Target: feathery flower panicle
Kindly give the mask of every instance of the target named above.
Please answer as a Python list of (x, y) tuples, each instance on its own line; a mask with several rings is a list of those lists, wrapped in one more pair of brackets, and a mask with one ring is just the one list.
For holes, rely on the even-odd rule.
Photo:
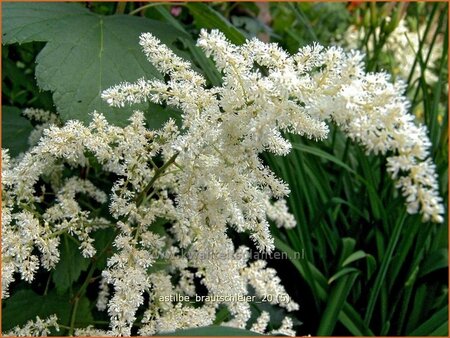
[[(208, 289), (210, 295), (246, 295), (248, 291), (247, 278), (243, 272), (250, 257), (243, 248), (235, 249), (226, 232), (233, 211), (237, 209), (241, 216), (232, 218), (237, 229), (254, 231), (256, 239), (262, 242), (271, 240), (265, 215), (265, 205), (270, 202), (269, 187), (244, 185), (244, 188), (263, 198), (256, 211), (251, 207), (241, 210), (231, 189), (204, 172), (189, 177), (184, 168), (196, 169), (189, 156), (184, 157), (172, 148), (182, 135), (173, 121), (169, 120), (160, 130), (153, 131), (146, 129), (142, 112), (136, 112), (130, 119), (130, 124), (123, 128), (109, 125), (103, 116), (95, 113), (89, 127), (72, 120), (62, 127), (54, 125), (45, 130), (40, 141), (18, 160), (10, 159), (8, 151), (3, 151), (3, 238), (2, 254), (3, 260), (3, 298), (8, 297), (8, 286), (14, 279), (14, 273), (19, 272), (22, 279), (31, 283), (38, 268), (52, 269), (59, 260), (59, 236), (65, 233), (77, 237), (81, 244), (79, 249), (86, 258), (95, 255), (91, 233), (100, 228), (117, 228), (118, 234), (114, 241), (115, 253), (107, 260), (107, 268), (103, 271), (97, 306), (101, 310), (107, 310), (111, 320), (110, 330), (101, 333), (107, 335), (130, 335), (132, 326), (136, 319), (136, 311), (144, 304), (144, 293), (149, 293), (152, 300), (142, 323), (141, 334), (154, 334), (175, 327), (174, 320), (179, 317), (184, 319), (175, 323), (178, 328), (210, 325), (213, 321), (219, 303), (206, 303), (197, 308), (185, 307), (169, 302), (160, 302), (160, 296), (180, 294), (195, 296), (194, 279), (199, 279)], [(108, 196), (90, 181), (76, 176), (64, 177), (56, 173), (54, 180), (48, 174), (53, 171), (62, 171), (65, 164), (76, 169), (89, 163), (86, 153), (92, 154), (105, 172), (114, 173), (118, 177)], [(250, 316), (250, 306), (247, 302), (231, 301), (225, 302), (234, 318), (225, 324), (244, 328)], [(153, 182), (153, 198), (140, 197), (151, 179), (163, 169), (154, 166), (153, 158), (160, 155), (168, 161), (177, 158), (176, 170), (163, 172), (160, 178)], [(102, 205), (109, 202), (111, 215), (115, 218), (115, 222), (95, 217), (78, 202), (79, 194)], [(36, 184), (39, 180), (48, 181), (55, 196), (54, 202), (41, 210), (39, 191)], [(215, 168), (224, 163), (223, 156), (210, 147), (205, 155), (200, 151), (198, 157)], [(152, 226), (157, 218), (165, 218), (173, 225), (165, 237), (153, 232)], [(161, 257), (167, 257), (168, 271), (149, 273), (148, 268)], [(257, 161), (261, 171), (259, 176), (248, 176), (253, 180), (262, 180), (270, 176), (267, 168)], [(77, 334), (86, 335), (100, 333), (95, 328), (77, 329)], [(221, 179), (228, 180), (239, 175), (238, 171), (230, 171)], [(182, 193), (189, 189), (194, 203), (182, 197)], [(229, 201), (229, 211), (222, 210), (221, 201)], [(257, 223), (254, 229), (248, 223), (251, 216)], [(187, 257), (180, 255), (180, 247), (188, 251)], [(249, 168), (243, 167), (244, 174), (251, 175)], [(196, 274), (191, 273), (188, 268), (198, 269)], [(173, 278), (179, 276), (179, 281), (173, 285)], [(277, 186), (275, 176), (270, 185)], [(177, 194), (176, 202), (171, 198), (171, 194)], [(28, 207), (24, 210), (23, 203), (28, 200)], [(281, 207), (281, 215), (287, 211)], [(246, 178), (240, 178), (241, 185)]]
[[(334, 121), (350, 137), (364, 146), (368, 152), (388, 154), (388, 170), (405, 196), (409, 213), (421, 212), (425, 220), (442, 221), (443, 208), (437, 192), (437, 180), (429, 154), (430, 145), (424, 127), (416, 126), (408, 112), (408, 104), (402, 94), (402, 83), (390, 83), (387, 74), (366, 74), (362, 66), (362, 55), (356, 52), (348, 53), (337, 47), (325, 48), (316, 44), (302, 48), (296, 55), (290, 56), (275, 44), (265, 44), (253, 38), (241, 46), (232, 45), (220, 31), (201, 31), (198, 45), (212, 58), (223, 75), (222, 86), (207, 88), (205, 79), (151, 34), (142, 34), (140, 43), (149, 59), (168, 81), (139, 79), (136, 83), (122, 83), (103, 92), (102, 96), (110, 105), (119, 107), (145, 101), (168, 104), (181, 110), (181, 127), (171, 120), (158, 130), (147, 129), (143, 112), (135, 111), (124, 128), (110, 125), (102, 114), (95, 113), (88, 127), (77, 121), (70, 121), (63, 126), (53, 124), (43, 131), (41, 140), (19, 159), (11, 159), (7, 151), (3, 152), (2, 256), (3, 260), (2, 297), (8, 297), (8, 287), (17, 271), (23, 280), (31, 283), (38, 268), (52, 269), (59, 260), (59, 237), (65, 233), (78, 237), (83, 257), (93, 257), (96, 253), (91, 234), (101, 228), (115, 229), (114, 250), (101, 277), (97, 306), (99, 310), (107, 310), (110, 317), (109, 331), (99, 331), (92, 327), (77, 329), (76, 334), (130, 336), (139, 310), (145, 310), (138, 334), (149, 335), (178, 328), (212, 325), (219, 306), (226, 306), (232, 317), (222, 325), (245, 328), (251, 316), (250, 303), (229, 296), (248, 296), (252, 288), (257, 296), (291, 312), (300, 308), (287, 294), (275, 270), (267, 267), (265, 260), (252, 261), (248, 246), (235, 247), (229, 235), (231, 231), (247, 233), (261, 252), (271, 252), (275, 247), (269, 228), (269, 219), (279, 227), (295, 228), (295, 220), (288, 210), (285, 198), (290, 188), (261, 161), (260, 154), (266, 151), (282, 156), (290, 152), (291, 144), (282, 134), (288, 132), (319, 140), (326, 138), (328, 133), (327, 121)], [(78, 169), (88, 166), (94, 157), (103, 174), (113, 173), (115, 178), (110, 191), (103, 191), (87, 178), (80, 178)], [(169, 299), (177, 295), (194, 297), (197, 281), (206, 288), (208, 296), (223, 299), (216, 302), (199, 301), (196, 307)], [(110, 219), (97, 218), (80, 203), (79, 195), (91, 202), (109, 206)], [(36, 187), (44, 181), (56, 198), (49, 204), (42, 204), (42, 192)], [(271, 333), (295, 335), (292, 319), (285, 317), (280, 328)], [(265, 332), (270, 318), (264, 314), (252, 325), (257, 332)], [(158, 232), (155, 225), (161, 219), (166, 220), (165, 233)], [(150, 269), (162, 260), (168, 265), (160, 269)], [(40, 113), (29, 111), (28, 116), (45, 116)]]
[(292, 319), (288, 317), (284, 317), (286, 318), (283, 318), (281, 326), (277, 329), (270, 331), (269, 335), (280, 335), (291, 336), (295, 336), (295, 332), (292, 328), (293, 324)]
[[(254, 184), (269, 187), (271, 196), (280, 197), (289, 191), (268, 171), (264, 169), (258, 159), (258, 154), (266, 150), (282, 155), (290, 151), (291, 145), (279, 132), (286, 131), (318, 139), (326, 137), (328, 128), (324, 121), (332, 120), (351, 138), (364, 146), (369, 153), (381, 154), (392, 153), (387, 160), (389, 172), (406, 198), (408, 213), (422, 213), (423, 221), (443, 222), (443, 205), (438, 193), (437, 178), (429, 154), (430, 143), (425, 126), (415, 125), (413, 116), (408, 114), (409, 104), (403, 94), (405, 87), (401, 80), (391, 84), (389, 75), (385, 73), (365, 73), (362, 62), (363, 56), (355, 50), (347, 53), (338, 47), (325, 48), (317, 44), (304, 47), (291, 57), (275, 44), (265, 44), (254, 38), (241, 46), (231, 45), (220, 31), (215, 30), (209, 33), (202, 29), (198, 44), (215, 62), (217, 67), (223, 74), (223, 86), (205, 89), (203, 78), (192, 82), (193, 74), (188, 65), (150, 34), (142, 34), (141, 43), (149, 59), (162, 72), (171, 76), (169, 83), (139, 80), (137, 84), (120, 85), (103, 92), (104, 99), (113, 101), (119, 106), (128, 102), (148, 100), (158, 103), (164, 101), (183, 110), (184, 132), (174, 143), (175, 150), (180, 151), (179, 163), (184, 159), (195, 160), (197, 174), (204, 168), (209, 168), (201, 178), (209, 177), (216, 182), (226, 182), (225, 175), (212, 174), (214, 166), (208, 153), (210, 147), (223, 158), (225, 165), (238, 172), (246, 172), (242, 164), (248, 164), (257, 180)], [(253, 222), (252, 229), (261, 229), (261, 233), (255, 233), (254, 238), (263, 240), (266, 227)], [(145, 89), (133, 96), (126, 92), (129, 86), (141, 86), (146, 83)], [(252, 203), (253, 210), (261, 210), (256, 203)], [(241, 219), (241, 213), (234, 209), (234, 215)], [(271, 245), (258, 243), (261, 247), (270, 249)], [(172, 66), (166, 66), (169, 58), (174, 60)], [(245, 193), (249, 189), (233, 189)]]
[(50, 329), (53, 328), (59, 333), (59, 329), (58, 320), (56, 315), (51, 315), (46, 319), (42, 319), (38, 316), (36, 316), (36, 320), (31, 320), (26, 323), (23, 327), (15, 327), (10, 331), (4, 334), (4, 336), (12, 336), (16, 337), (25, 336), (46, 336), (50, 333)]
[(251, 331), (256, 332), (262, 334), (264, 334), (268, 325), (270, 320), (270, 316), (268, 312), (264, 311), (263, 311), (259, 317), (258, 317), (256, 322), (252, 324)]

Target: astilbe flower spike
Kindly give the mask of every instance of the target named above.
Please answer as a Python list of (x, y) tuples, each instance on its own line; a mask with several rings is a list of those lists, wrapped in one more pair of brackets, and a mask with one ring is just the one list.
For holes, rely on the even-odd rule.
[[(247, 232), (261, 252), (272, 252), (274, 245), (269, 229), (269, 218), (279, 227), (295, 227), (295, 220), (289, 213), (284, 198), (290, 190), (259, 158), (264, 150), (281, 156), (289, 153), (292, 144), (282, 136), (285, 131), (320, 141), (327, 137), (329, 120), (335, 122), (349, 137), (362, 144), (368, 152), (388, 154), (388, 170), (406, 196), (407, 210), (411, 213), (421, 212), (424, 220), (442, 222), (443, 207), (437, 192), (437, 180), (428, 151), (430, 146), (424, 126), (416, 126), (408, 112), (408, 103), (402, 95), (404, 87), (401, 83), (391, 84), (386, 73), (366, 74), (361, 63), (362, 55), (356, 52), (347, 53), (336, 47), (325, 48), (316, 44), (302, 48), (297, 54), (290, 56), (274, 44), (265, 44), (253, 38), (241, 46), (231, 45), (220, 31), (207, 32), (202, 29), (198, 44), (215, 62), (223, 77), (221, 86), (207, 88), (205, 79), (151, 34), (141, 34), (140, 43), (149, 60), (168, 80), (139, 80), (135, 83), (122, 83), (103, 92), (102, 96), (112, 107), (148, 101), (174, 106), (181, 111), (181, 127), (171, 119), (159, 130), (146, 129), (144, 113), (136, 111), (125, 128), (110, 125), (101, 114), (95, 113), (88, 127), (74, 120), (61, 127), (53, 125), (43, 131), (40, 141), (19, 159), (11, 159), (7, 151), (2, 152), (2, 180), (3, 196), (2, 213), (3, 297), (8, 297), (8, 287), (17, 271), (25, 281), (32, 281), (38, 268), (52, 269), (59, 260), (59, 235), (68, 233), (79, 238), (82, 256), (93, 257), (96, 253), (91, 233), (100, 228), (114, 228), (117, 234), (113, 243), (115, 250), (101, 276), (97, 309), (109, 311), (110, 329), (104, 331), (91, 327), (77, 329), (75, 333), (81, 335), (130, 335), (139, 308), (146, 306), (138, 334), (149, 335), (168, 330), (213, 324), (217, 307), (225, 304), (232, 318), (222, 324), (245, 328), (250, 317), (250, 302), (229, 298), (214, 302), (202, 302), (195, 307), (179, 302), (161, 300), (177, 294), (195, 297), (195, 279), (205, 286), (210, 297), (248, 295), (250, 285), (257, 296), (270, 295), (271, 302), (292, 312), (299, 306), (288, 298), (274, 270), (267, 267), (265, 261), (251, 259), (249, 248), (244, 246), (236, 248), (229, 236), (230, 231)], [(110, 192), (105, 193), (88, 180), (77, 176), (66, 178), (62, 174), (65, 167), (79, 168), (89, 165), (90, 157), (94, 157), (104, 172), (113, 173), (117, 178)], [(96, 218), (77, 202), (76, 193), (103, 204), (109, 201), (110, 219)], [(41, 212), (36, 184), (41, 179), (47, 181), (56, 197), (54, 203)], [(263, 313), (252, 326), (257, 332), (265, 332), (270, 315)], [(280, 328), (271, 333), (294, 334), (291, 318), (285, 317)], [(163, 235), (153, 228), (156, 219), (164, 219), (170, 224)], [(168, 267), (153, 271), (149, 269), (162, 257)], [(165, 164), (157, 167), (155, 157), (162, 159)], [(144, 293), (149, 295), (149, 303), (144, 302)]]
[[(205, 89), (205, 80), (190, 69), (188, 65), (150, 34), (143, 34), (140, 42), (149, 60), (162, 72), (172, 77), (169, 82), (139, 80), (135, 84), (125, 83), (106, 90), (102, 95), (111, 105), (116, 106), (149, 100), (158, 103), (164, 101), (183, 110), (183, 127), (187, 130), (176, 144), (179, 150), (194, 137), (201, 148), (205, 139), (227, 138), (226, 149), (219, 149), (223, 153), (229, 153), (230, 145), (239, 144), (240, 150), (249, 148), (258, 153), (266, 149), (280, 155), (289, 152), (291, 145), (279, 132), (286, 131), (319, 139), (325, 138), (328, 131), (324, 121), (333, 121), (351, 138), (364, 146), (368, 153), (392, 154), (387, 158), (388, 171), (405, 196), (409, 213), (421, 213), (424, 221), (442, 222), (443, 207), (438, 192), (437, 178), (434, 165), (429, 157), (430, 143), (425, 125), (415, 125), (413, 115), (408, 113), (409, 103), (403, 94), (405, 86), (401, 80), (391, 84), (389, 75), (385, 73), (365, 73), (362, 62), (363, 55), (356, 51), (346, 52), (338, 47), (325, 48), (317, 44), (301, 48), (296, 55), (289, 56), (275, 44), (266, 44), (254, 38), (241, 46), (231, 45), (222, 33), (215, 30), (209, 33), (202, 29), (198, 43), (208, 56), (212, 56), (218, 69), (223, 72), (223, 86)], [(202, 138), (189, 130), (210, 130)], [(277, 195), (277, 188), (272, 192)]]

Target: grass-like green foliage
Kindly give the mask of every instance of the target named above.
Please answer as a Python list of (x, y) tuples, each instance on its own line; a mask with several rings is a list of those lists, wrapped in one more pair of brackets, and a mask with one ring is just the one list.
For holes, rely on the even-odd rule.
[[(291, 261), (308, 286), (300, 291), (303, 309), (307, 308), (307, 316), (300, 313), (301, 319), (313, 334), (322, 335), (342, 334), (369, 335), (448, 335), (447, 272), (448, 263), (447, 218), (444, 225), (422, 224), (419, 218), (407, 215), (389, 177), (385, 175), (384, 158), (377, 156), (366, 156), (361, 148), (350, 142), (336, 129), (329, 140), (319, 148), (299, 138), (294, 139), (294, 151), (286, 158), (267, 157), (267, 161), (291, 185), (290, 207), (298, 222), (297, 229), (280, 232), (277, 236), (277, 249), (288, 252), (306, 250), (306, 259)], [(410, 79), (408, 91), (412, 99), (412, 108), (422, 108), (433, 146), (433, 158), (438, 168), (442, 195), (447, 203), (448, 149), (447, 110), (442, 117), (437, 105), (441, 102), (446, 108), (448, 98), (443, 89), (447, 81), (448, 47), (446, 41), (438, 69), (439, 81), (430, 87), (423, 76), (427, 62), (418, 56), (416, 66), (421, 66), (422, 76), (413, 84)], [(425, 22), (427, 29), (437, 24), (447, 42), (447, 5), (436, 3), (421, 9), (415, 4), (410, 5), (409, 16), (418, 22)], [(379, 15), (385, 8), (381, 6), (365, 5), (360, 11), (368, 18), (369, 33), (366, 39), (374, 39), (375, 27), (387, 25)], [(373, 53), (367, 55), (368, 70), (379, 70), (382, 56), (380, 51), (389, 32), (383, 32)], [(402, 10), (399, 4), (393, 11)], [(428, 15), (421, 15), (426, 10)]]
[[(386, 174), (384, 157), (380, 156), (367, 156), (362, 148), (352, 143), (338, 129), (333, 129), (328, 140), (320, 144), (307, 141), (299, 137), (291, 137), (294, 148), (288, 157), (265, 156), (266, 163), (291, 186), (289, 206), (299, 225), (290, 231), (273, 228), (277, 249), (292, 257), (291, 262), (274, 260), (269, 263), (277, 269), (288, 291), (302, 307), (295, 315), (303, 324), (298, 326), (298, 335), (448, 335), (448, 287), (447, 283), (448, 253), (447, 213), (444, 224), (423, 224), (418, 216), (407, 216), (403, 200)], [(406, 14), (411, 23), (427, 25), (427, 29), (440, 28), (430, 44), (443, 37), (444, 45), (442, 57), (436, 71), (440, 80), (433, 85), (426, 83), (423, 70), (429, 66), (426, 58), (418, 57), (415, 66), (422, 69), (422, 76), (416, 81), (409, 80), (408, 94), (411, 98), (413, 111), (421, 111), (433, 145), (432, 153), (440, 179), (442, 197), (448, 206), (448, 107), (447, 85), (448, 35), (447, 23), (448, 7), (444, 3), (421, 4), (361, 4), (350, 12), (344, 4), (308, 3), (272, 3), (268, 7), (272, 16), (270, 25), (256, 18), (260, 8), (253, 3), (235, 4), (228, 3), (183, 5), (180, 15), (170, 15), (169, 6), (152, 4), (136, 14), (164, 22), (170, 29), (168, 40), (175, 44), (175, 32), (180, 32), (176, 46), (185, 57), (189, 57), (213, 85), (220, 82), (220, 76), (211, 63), (193, 44), (192, 39), (201, 27), (218, 28), (234, 43), (242, 43), (246, 37), (261, 32), (293, 53), (300, 46), (315, 40), (327, 45), (352, 22), (368, 27), (365, 41), (374, 40), (376, 48), (367, 54), (368, 71), (376, 71), (390, 67), (381, 50), (390, 32), (385, 17), (389, 11), (394, 18)], [(81, 262), (75, 267), (70, 267), (76, 247), (68, 235), (64, 243), (60, 271), (38, 277), (31, 290), (22, 282), (12, 286), (12, 297), (4, 302), (3, 323), (9, 326), (55, 310), (69, 325), (108, 324), (94, 309), (95, 286), (88, 285), (94, 272), (105, 261)], [(34, 82), (34, 58), (43, 46), (42, 42), (30, 44), (3, 46), (3, 103), (21, 108), (30, 106), (52, 109), (52, 100), (48, 92), (41, 93)], [(64, 96), (62, 83), (71, 81), (40, 71), (38, 81), (53, 92), (53, 99), (58, 107), (62, 106), (63, 119), (80, 117), (71, 113), (73, 96)], [(120, 5), (91, 3), (91, 12), (80, 8), (80, 14), (98, 30), (96, 23), (103, 22), (96, 14), (129, 13), (138, 7), (134, 2)], [(24, 121), (15, 109), (3, 109), (2, 125), (25, 132), (31, 127), (18, 128)], [(117, 79), (108, 78), (104, 87), (98, 88), (97, 78), (82, 77), (87, 89), (93, 86), (95, 92), (89, 94), (96, 103), (99, 90), (122, 80), (136, 80), (129, 78)], [(3, 145), (13, 147), (13, 154), (23, 150), (26, 145), (13, 138), (15, 134), (7, 130), (3, 135)], [(96, 242), (100, 249), (107, 249), (113, 234), (99, 233)], [(80, 314), (70, 305), (70, 300), (79, 295), (83, 290)], [(57, 37), (34, 39), (30, 37), (22, 41), (51, 41), (45, 48), (62, 42)], [(51, 62), (43, 49), (37, 61), (44, 65)], [(152, 126), (160, 125), (161, 121), (148, 115)], [(204, 331), (192, 331), (185, 334), (214, 332), (215, 328)], [(162, 31), (152, 20), (148, 28)], [(35, 303), (31, 309), (23, 304), (34, 299)], [(118, 19), (113, 16), (107, 19), (113, 26)], [(381, 35), (375, 36), (375, 27), (382, 27)], [(302, 252), (301, 259), (294, 258), (297, 252)], [(236, 332), (224, 330), (224, 334), (231, 335)], [(107, 41), (112, 47), (115, 41)], [(77, 110), (77, 114), (89, 112)], [(135, 17), (125, 19), (132, 22)]]

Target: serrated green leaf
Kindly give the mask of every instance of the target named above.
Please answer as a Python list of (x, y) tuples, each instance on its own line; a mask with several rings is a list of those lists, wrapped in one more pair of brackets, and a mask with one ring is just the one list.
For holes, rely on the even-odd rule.
[(79, 249), (76, 244), (66, 235), (62, 237), (60, 248), (60, 260), (57, 265), (56, 265), (52, 275), (52, 279), (55, 284), (58, 294), (62, 294), (66, 292), (75, 281), (77, 281), (82, 271), (84, 271), (89, 267), (90, 260), (82, 256)]
[(181, 112), (173, 108), (169, 107), (164, 108), (161, 106), (153, 103), (149, 103), (148, 113), (145, 114), (146, 118), (147, 125), (151, 128), (157, 128), (162, 125), (170, 119), (174, 119), (178, 126), (181, 126)]
[[(27, 289), (18, 291), (9, 298), (3, 301), (4, 307), (2, 313), (2, 327), (3, 333), (18, 325), (23, 326), (28, 320), (35, 320), (38, 315), (42, 320), (51, 315), (56, 314), (58, 318), (58, 323), (69, 326), (71, 311), (73, 305), (70, 298), (67, 294), (63, 295), (58, 295), (54, 290), (45, 295), (37, 295), (34, 291)], [(89, 307), (89, 300), (85, 297), (80, 299), (75, 323), (86, 324), (92, 323), (92, 316)]]
[(36, 75), (40, 88), (53, 91), (53, 98), (58, 111), (63, 120), (76, 119), (87, 122), (91, 120), (93, 110), (101, 111), (109, 121), (118, 125), (125, 125), (127, 119), (135, 109), (146, 110), (148, 105), (140, 104), (118, 109), (109, 107), (100, 97), (102, 91), (123, 81), (135, 81), (141, 77), (152, 78), (161, 78), (161, 76), (146, 58), (138, 43), (140, 34), (149, 31), (182, 57), (186, 55), (173, 44), (179, 39), (188, 35), (165, 23), (143, 18), (123, 15), (102, 16), (92, 13), (78, 4), (60, 3), (3, 3), (3, 43), (38, 41), (48, 42), (37, 58)]
[[(95, 232), (92, 237), (94, 238), (94, 246), (97, 252), (97, 256), (96, 265), (97, 269), (104, 270), (102, 269), (106, 268), (107, 260), (112, 254), (112, 247), (109, 253), (108, 250), (108, 246), (110, 246), (115, 236), (115, 230), (112, 228), (105, 229), (100, 229)], [(106, 251), (103, 255), (98, 255), (104, 251), (105, 249)]]
[(30, 134), (33, 129), (33, 127), (29, 120), (21, 116), (21, 110), (17, 108), (8, 106), (2, 106), (2, 147), (10, 150), (11, 156), (17, 156), (18, 154), (27, 150), (29, 146), (28, 143), (28, 138)]
[(57, 314), (62, 323), (67, 323), (69, 320), (71, 305), (66, 297), (59, 296), (54, 292), (42, 297), (31, 290), (20, 290), (4, 301), (5, 307), (2, 312), (2, 330), (7, 331), (18, 325), (24, 325), (29, 320), (34, 320), (37, 315), (41, 318), (45, 318), (53, 314)]
[(86, 327), (90, 325), (91, 325), (94, 320), (91, 312), (90, 305), (91, 305), (89, 300), (87, 297), (83, 297), (78, 301), (77, 313), (75, 321), (75, 326), (78, 327)]

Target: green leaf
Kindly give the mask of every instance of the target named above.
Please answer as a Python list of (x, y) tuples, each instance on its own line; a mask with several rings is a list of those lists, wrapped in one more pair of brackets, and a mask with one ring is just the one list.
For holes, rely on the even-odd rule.
[(444, 334), (439, 334), (443, 336), (448, 336), (448, 327), (442, 331), (442, 326), (448, 322), (448, 306), (446, 306), (441, 309), (433, 314), (430, 318), (412, 332), (408, 333), (409, 336), (426, 336), (430, 335), (435, 331), (441, 331), (446, 333)]
[[(312, 278), (306, 280), (312, 289), (315, 289), (319, 298), (323, 300), (327, 297), (327, 282), (325, 278), (317, 268), (309, 262), (308, 263)], [(278, 238), (274, 236), (275, 242), (275, 247), (282, 252), (285, 252), (290, 260), (300, 273), (303, 278), (304, 278), (306, 274), (306, 270), (304, 266), (300, 262), (300, 260), (296, 258), (296, 252), (284, 242)]]
[(240, 45), (244, 43), (246, 39), (244, 35), (236, 28), (225, 18), (219, 13), (206, 4), (198, 3), (187, 3), (186, 7), (187, 6), (194, 18), (196, 22), (197, 27), (209, 29), (218, 29), (225, 34), (225, 35), (232, 43)]
[[(95, 232), (92, 237), (94, 238), (94, 246), (97, 252), (96, 257), (96, 265), (97, 269), (102, 270), (106, 267), (107, 263), (107, 259), (112, 255), (113, 249), (108, 248), (110, 247), (116, 234), (113, 228), (109, 228), (105, 229), (100, 229)], [(101, 254), (104, 250), (105, 254)]]
[[(274, 306), (268, 302), (256, 302), (251, 304), (251, 316), (247, 323), (254, 324), (257, 320), (257, 319), (261, 314), (264, 311), (268, 313), (270, 318), (268, 325), (268, 328), (277, 328), (281, 326), (283, 320), (287, 315), (286, 310), (282, 308)], [(292, 318), (294, 327), (302, 325), (301, 321), (294, 317)]]
[[(373, 336), (373, 333), (365, 323), (353, 307), (348, 302), (344, 301), (343, 307), (338, 316), (339, 321), (354, 335), (365, 336)], [(313, 272), (314, 277), (313, 280), (306, 280), (313, 290), (312, 284), (316, 282), (316, 291), (319, 298), (323, 301), (329, 299), (326, 280), (319, 270), (318, 270), (311, 263), (310, 269), (314, 269)], [(302, 277), (305, 278), (305, 273), (304, 269), (298, 260), (294, 258), (295, 254), (294, 250), (280, 239), (275, 236), (275, 245), (277, 249), (283, 252), (286, 252), (290, 260), (297, 269)], [(351, 277), (349, 276), (345, 278)]]
[(351, 238), (346, 237), (341, 239), (341, 248), (340, 261), (342, 266), (345, 264), (341, 263), (354, 252), (355, 244), (356, 246), (356, 241), (352, 238)]
[(352, 286), (356, 279), (357, 275), (356, 273), (351, 274), (353, 275), (348, 275), (341, 279), (331, 288), (327, 304), (320, 322), (317, 334), (319, 336), (330, 336), (333, 332), (335, 325), (339, 318), (339, 315), (344, 305)]
[(365, 258), (368, 256), (364, 251), (360, 250), (357, 251), (348, 256), (342, 264), (342, 266), (345, 266), (355, 261), (360, 259)]
[(227, 307), (222, 304), (223, 305), (219, 305), (218, 311), (216, 313), (216, 317), (213, 323), (213, 325), (218, 325), (220, 324), (228, 318), (230, 317), (230, 312)]
[[(202, 50), (189, 38), (181, 38), (181, 41), (187, 45), (192, 55), (194, 60), (198, 63), (201, 69), (204, 73), (213, 86), (220, 86), (221, 82), (221, 76), (219, 72), (211, 59), (206, 57)], [(166, 21), (178, 29), (186, 33), (187, 33), (183, 26), (180, 23), (170, 12), (165, 6), (156, 6), (155, 9)]]
[(425, 276), (426, 275), (434, 271), (444, 268), (448, 267), (448, 253), (447, 249), (441, 249), (436, 251), (429, 254), (423, 263), (420, 269), (419, 277)]
[(371, 321), (376, 301), (377, 303), (379, 293), (382, 286), (386, 281), (386, 275), (388, 271), (389, 265), (391, 264), (395, 249), (398, 243), (400, 236), (402, 230), (405, 222), (406, 214), (407, 213), (403, 212), (402, 216), (398, 218), (392, 234), (389, 240), (388, 247), (382, 261), (372, 289), (370, 291), (370, 295), (368, 301), (366, 313), (364, 318), (367, 325), (369, 325), (370, 321)]
[(45, 318), (60, 311), (61, 322), (68, 322), (69, 319), (71, 306), (67, 298), (58, 295), (54, 292), (45, 296), (41, 296), (32, 291), (33, 290), (20, 290), (4, 301), (5, 307), (2, 314), (2, 330), (7, 331), (18, 325), (23, 325), (29, 320), (35, 319), (37, 315), (41, 318)]
[(437, 328), (432, 332), (428, 335), (431, 336), (441, 336), (446, 337), (448, 336), (449, 328), (448, 324), (448, 320), (444, 322)]
[(339, 315), (339, 321), (355, 336), (374, 336), (373, 332), (366, 326), (363, 320), (357, 311), (347, 302), (346, 302), (343, 307)]
[(370, 254), (366, 256), (366, 262), (367, 272), (366, 279), (369, 280), (372, 276), (376, 269), (377, 265), (375, 258), (371, 255)]
[(94, 320), (90, 308), (91, 304), (88, 298), (87, 297), (83, 297), (79, 300), (76, 314), (75, 325), (77, 327), (86, 327), (90, 325), (91, 325)]
[(147, 125), (151, 128), (157, 128), (161, 126), (171, 118), (175, 121), (178, 126), (181, 126), (181, 112), (173, 108), (169, 107), (163, 108), (162, 106), (152, 103), (148, 103), (149, 108), (148, 109), (148, 113), (145, 114), (146, 118)]
[(330, 201), (336, 204), (343, 204), (347, 206), (351, 209), (362, 218), (366, 220), (367, 222), (368, 218), (367, 214), (364, 213), (364, 210), (359, 210), (361, 209), (357, 207), (348, 201), (344, 200), (341, 198), (337, 197), (333, 197)]
[(29, 120), (21, 116), (21, 110), (17, 108), (8, 106), (2, 106), (2, 147), (10, 150), (11, 157), (17, 156), (19, 153), (24, 152), (28, 149), (28, 138), (30, 134), (33, 129), (33, 127)]
[(212, 326), (188, 329), (178, 330), (172, 332), (158, 333), (158, 336), (262, 336), (261, 334), (254, 332), (246, 330), (231, 327), (221, 326)]
[(328, 161), (330, 161), (345, 169), (354, 174), (355, 174), (354, 170), (335, 156), (317, 148), (298, 143), (295, 143), (292, 145), (294, 149), (314, 155), (322, 158)]
[(62, 294), (66, 292), (75, 281), (77, 281), (82, 271), (84, 271), (89, 267), (90, 260), (82, 256), (78, 247), (69, 237), (69, 235), (64, 235), (62, 238), (60, 248), (60, 261), (58, 262), (52, 275), (52, 279), (55, 284), (58, 294)]
[[(68, 295), (58, 295), (56, 292), (52, 291), (47, 294), (42, 296), (37, 294), (33, 291), (28, 289), (23, 289), (18, 291), (9, 298), (3, 301), (4, 307), (2, 314), (2, 328), (3, 332), (7, 331), (18, 325), (23, 326), (28, 320), (35, 320), (38, 315), (42, 320), (51, 315), (56, 314), (58, 318), (58, 323), (69, 326), (72, 304)], [(77, 312), (76, 323), (80, 323), (87, 324), (92, 323), (92, 317), (89, 307), (89, 300), (86, 298), (81, 298), (79, 302), (79, 307)]]
[(332, 284), (335, 281), (344, 276), (354, 272), (359, 272), (359, 270), (355, 268), (349, 267), (348, 267), (340, 270), (335, 274), (328, 280), (328, 284)]
[(140, 78), (161, 78), (161, 76), (146, 58), (138, 43), (140, 34), (149, 31), (181, 56), (187, 55), (174, 46), (179, 38), (188, 37), (188, 35), (165, 23), (138, 17), (122, 15), (101, 16), (93, 13), (78, 4), (68, 3), (4, 3), (3, 8), (3, 43), (9, 44), (17, 42), (44, 41), (48, 42), (37, 58), (36, 75), (40, 88), (52, 91), (55, 104), (63, 120), (76, 119), (87, 122), (91, 120), (91, 113), (95, 110), (103, 113), (110, 122), (123, 126), (134, 110), (147, 110), (147, 104), (140, 104), (118, 109), (109, 107), (100, 97), (102, 91), (123, 81), (133, 82)]
[(387, 216), (381, 200), (376, 188), (378, 185), (374, 176), (374, 172), (373, 167), (369, 162), (369, 160), (363, 152), (359, 151), (361, 155), (360, 158), (360, 162), (363, 174), (363, 175), (367, 180), (365, 181), (370, 204), (372, 208), (374, 219), (382, 219), (385, 224), (386, 222)]

